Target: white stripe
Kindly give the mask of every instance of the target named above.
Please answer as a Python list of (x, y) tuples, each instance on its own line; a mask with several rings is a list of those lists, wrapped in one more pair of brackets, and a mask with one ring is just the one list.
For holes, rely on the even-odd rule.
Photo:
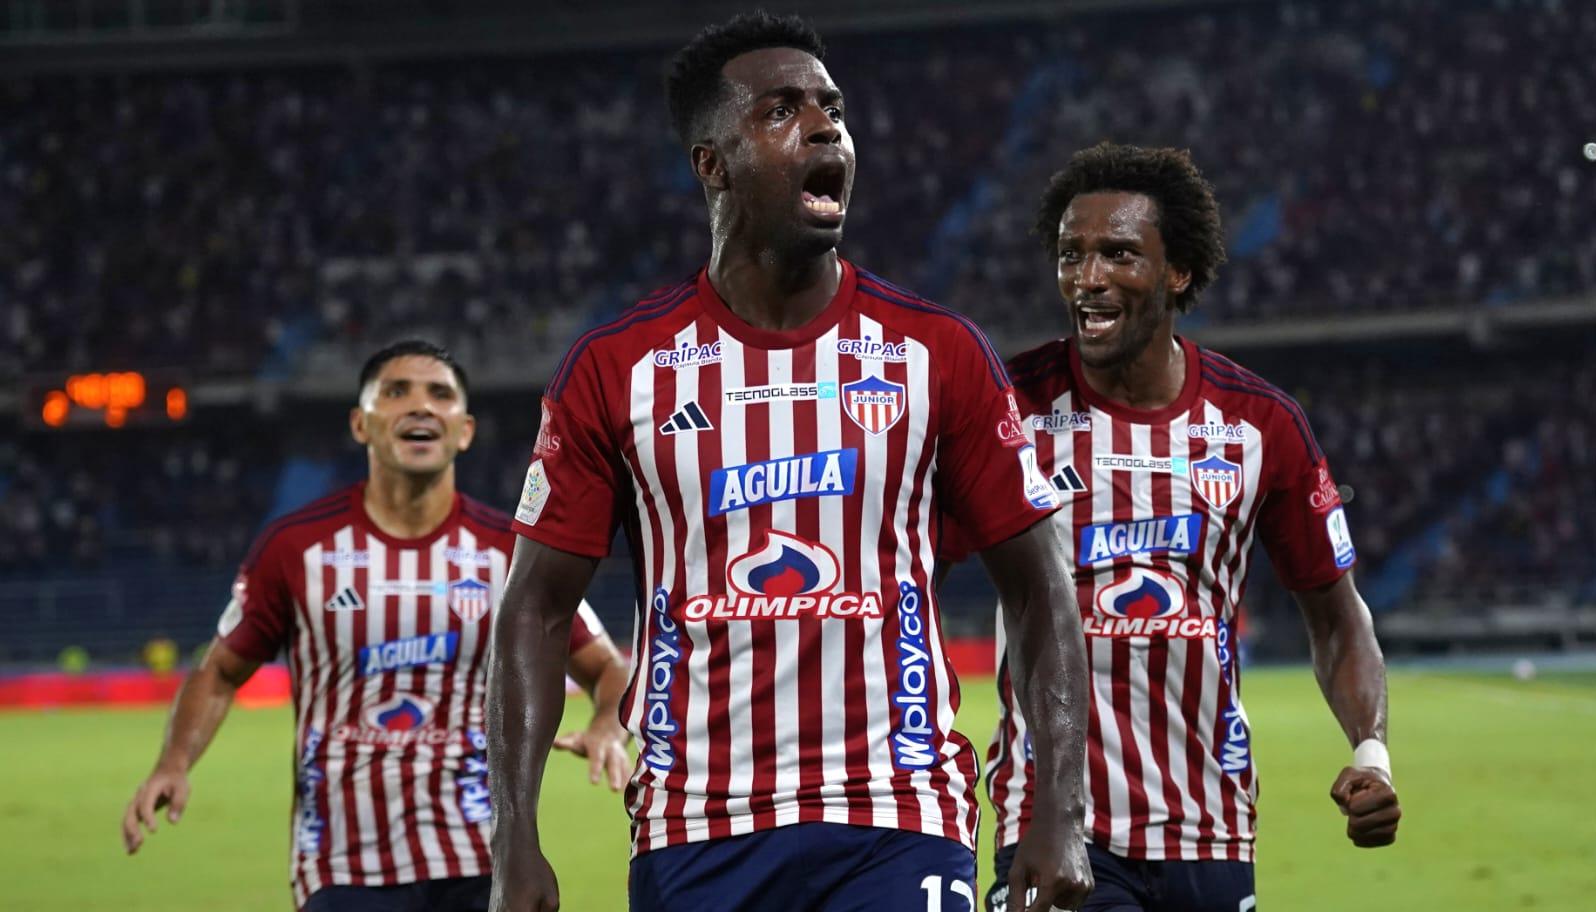
[[(821, 650), (820, 697), (828, 707), (839, 707), (839, 711), (828, 711), (821, 714), (821, 746), (823, 793), (828, 797), (823, 819), (831, 822), (848, 823), (848, 806), (840, 797), (847, 778), (846, 715), (838, 701), (857, 697), (847, 693), (846, 678), (847, 646), (845, 636), (849, 622), (833, 620), (820, 624)], [(820, 541), (845, 561), (844, 498), (840, 497), (818, 497)], [(840, 398), (817, 401), (817, 451), (829, 451), (841, 449), (845, 406)], [(815, 363), (817, 379), (840, 380), (836, 345), (840, 331), (834, 326), (816, 342)]]
[[(726, 642), (726, 655), (721, 659), (728, 665), (726, 707), (729, 724), (729, 773), (723, 793), (728, 797), (726, 811), (733, 836), (753, 831), (747, 796), (751, 793), (754, 763), (751, 703), (753, 644), (749, 622), (726, 622), (723, 626)], [(748, 408), (722, 408), (721, 466), (738, 466), (749, 462), (746, 440), (749, 433), (747, 422)], [(745, 387), (745, 359), (762, 357), (760, 350), (748, 351), (733, 337), (722, 328), (722, 389)], [(749, 510), (737, 509), (722, 515), (726, 522), (725, 556), (728, 564), (757, 545), (752, 539)], [(730, 584), (724, 578), (716, 581), (724, 588)], [(705, 689), (706, 700), (711, 693)]]
[[(1204, 647), (1201, 652), (1203, 667), (1201, 678), (1203, 689), (1198, 720), (1198, 743), (1212, 747), (1217, 746), (1215, 726), (1222, 670), (1219, 665), (1216, 642), (1203, 641)], [(1227, 538), (1224, 511), (1215, 508), (1205, 500), (1203, 506), (1207, 528), (1203, 558), (1204, 585), (1203, 602), (1205, 613), (1212, 611), (1212, 600), (1217, 590), (1223, 602), (1226, 595), (1212, 576), (1213, 557), (1222, 547)], [(1227, 842), (1232, 836), (1224, 815), (1224, 803), (1222, 797), (1222, 779), (1226, 776), (1214, 752), (1210, 751), (1204, 758), (1204, 784), (1207, 810), (1213, 818), (1213, 837), (1216, 842)], [(1212, 401), (1204, 402), (1204, 423), (1223, 423), (1223, 413)], [(1223, 442), (1209, 439), (1204, 450), (1204, 457), (1223, 454)], [(1222, 604), (1221, 617), (1229, 613)]]
[[(1128, 847), (1129, 815), (1128, 783), (1125, 776), (1122, 745), (1112, 698), (1112, 687), (1116, 673), (1113, 663), (1112, 638), (1098, 637), (1088, 643), (1094, 675), (1094, 704), (1097, 709), (1108, 781), (1110, 829), (1110, 847), (1124, 854)], [(1112, 470), (1100, 467), (1097, 457), (1113, 454), (1113, 419), (1106, 413), (1094, 408), (1092, 417), (1093, 477), (1091, 492), (1094, 519), (1114, 516), (1114, 479)], [(1094, 612), (1099, 587), (1106, 581), (1112, 582), (1112, 560), (1105, 558), (1094, 563), (1092, 570), (1092, 589), (1090, 593)]]
[[(334, 883), (348, 883), (350, 878), (348, 853), (354, 850), (346, 836), (347, 815), (355, 814), (355, 809), (345, 806), (341, 788), (349, 765), (349, 744), (333, 738), (333, 731), (347, 719), (356, 696), (352, 678), (354, 658), (351, 654), (354, 624), (373, 609), (369, 591), (362, 594), (368, 606), (359, 611), (340, 611), (335, 613), (333, 639), (328, 644), (329, 652), (324, 654), (324, 660), (332, 669), (329, 685), (334, 696), (333, 708), (326, 735), (328, 748), (326, 769), (329, 810), (325, 833), (330, 834), (324, 847)], [(332, 590), (335, 595), (354, 583), (354, 568), (341, 563), (335, 569)], [(353, 549), (353, 529), (346, 527), (334, 534), (334, 550), (341, 551)], [(377, 542), (372, 539), (370, 556), (375, 567), (381, 567)], [(380, 570), (368, 575), (368, 580), (380, 577)]]

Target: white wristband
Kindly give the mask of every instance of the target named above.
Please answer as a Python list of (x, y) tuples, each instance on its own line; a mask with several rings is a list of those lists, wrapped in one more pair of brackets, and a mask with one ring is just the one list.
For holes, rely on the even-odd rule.
[(1365, 740), (1358, 744), (1354, 752), (1352, 766), (1357, 767), (1374, 768), (1383, 771), (1389, 778), (1391, 774), (1390, 756), (1386, 745), (1380, 741), (1372, 738)]

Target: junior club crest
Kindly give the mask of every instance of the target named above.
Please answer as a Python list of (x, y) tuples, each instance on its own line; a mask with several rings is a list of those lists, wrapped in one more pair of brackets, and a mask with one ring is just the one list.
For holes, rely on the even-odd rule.
[(852, 421), (871, 435), (881, 435), (893, 426), (903, 414), (906, 400), (906, 389), (904, 385), (873, 376), (869, 376), (842, 386), (844, 410)]
[(1223, 509), (1231, 503), (1240, 492), (1242, 486), (1241, 465), (1214, 454), (1208, 458), (1190, 463), (1190, 478), (1194, 487), (1203, 498), (1216, 509)]
[(473, 623), (481, 619), (489, 611), (489, 586), (485, 583), (472, 579), (463, 579), (449, 584), (448, 591), (448, 603), (452, 611), (465, 623)]

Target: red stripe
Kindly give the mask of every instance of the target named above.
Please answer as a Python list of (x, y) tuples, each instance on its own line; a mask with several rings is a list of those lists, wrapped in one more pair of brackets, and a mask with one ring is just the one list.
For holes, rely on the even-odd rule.
[[(822, 668), (826, 660), (819, 624), (801, 622), (796, 625), (798, 640), (798, 777), (800, 795), (817, 791), (824, 780), (824, 716), (834, 709), (825, 703)], [(793, 444), (795, 453), (813, 453), (819, 450), (819, 404), (816, 400), (795, 402), (793, 413)], [(802, 498), (795, 501), (797, 528), (815, 540), (821, 540), (820, 498)], [(808, 345), (794, 351), (792, 373), (794, 382), (812, 382), (818, 379), (814, 345)]]
[[(708, 775), (705, 791), (709, 796), (704, 811), (711, 839), (731, 835), (726, 809), (730, 772), (730, 672), (734, 659), (729, 650), (726, 625), (710, 623), (703, 627), (708, 640), (708, 693), (708, 712), (707, 735)], [(729, 562), (726, 515), (705, 517), (704, 523), (707, 549), (708, 595), (722, 595), (728, 590), (724, 570)], [(722, 466), (723, 461), (720, 439), (726, 432), (725, 410), (715, 395), (716, 414), (710, 418), (720, 434), (698, 434), (700, 479), (706, 478), (712, 467)], [(724, 375), (718, 367), (713, 372), (700, 368), (700, 390), (718, 391), (724, 388)], [(711, 327), (700, 338), (713, 340), (717, 331)]]
[[(868, 716), (863, 699), (846, 699), (845, 703), (844, 756), (848, 783), (867, 783), (871, 777), (869, 766)], [(843, 550), (840, 554), (844, 579), (844, 591), (864, 592), (860, 556), (863, 518), (862, 497), (856, 496), (843, 499)], [(846, 647), (844, 659), (845, 694), (865, 695), (865, 639), (861, 625), (849, 623), (844, 625)], [(840, 422), (841, 447), (859, 450), (856, 491), (862, 486), (867, 475), (863, 448), (864, 432), (849, 419)], [(848, 800), (848, 821), (856, 825), (872, 825), (873, 801), (868, 797)], [(862, 364), (855, 358), (838, 357), (838, 387), (863, 377)], [(858, 313), (849, 313), (841, 323), (840, 338), (859, 338), (862, 332)]]
[[(362, 845), (374, 845), (378, 863), (377, 877), (383, 882), (391, 880), (394, 874), (394, 861), (391, 853), (389, 808), (384, 769), (388, 762), (390, 751), (384, 745), (372, 748), (368, 766), (374, 827), (369, 831), (361, 831)], [(376, 639), (366, 642), (379, 643), (395, 638), (400, 611), (398, 597), (391, 597), (380, 600), (368, 600), (367, 615), (375, 612), (380, 619), (381, 628)], [(376, 698), (361, 700), (364, 705), (389, 699), (396, 693), (395, 675), (383, 674), (364, 676), (358, 663), (359, 649), (351, 653), (356, 663), (354, 673), (363, 693), (368, 692), (375, 686)], [(386, 579), (391, 580), (400, 579), (399, 549), (391, 547), (386, 552)], [(429, 724), (436, 725), (441, 717), (435, 712)]]

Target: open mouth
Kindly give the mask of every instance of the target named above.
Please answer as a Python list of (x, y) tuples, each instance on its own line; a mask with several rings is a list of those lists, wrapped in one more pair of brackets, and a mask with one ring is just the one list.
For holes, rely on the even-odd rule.
[(808, 212), (831, 220), (838, 219), (845, 213), (847, 174), (847, 164), (839, 157), (831, 157), (816, 163), (809, 171), (803, 183), (801, 197), (803, 205)]
[(442, 433), (434, 428), (424, 427), (413, 427), (403, 431), (398, 435), (400, 439), (410, 442), (431, 442), (441, 439)]
[(1089, 340), (1101, 338), (1113, 332), (1119, 325), (1123, 317), (1123, 312), (1119, 307), (1102, 302), (1078, 302), (1075, 307), (1078, 326), (1083, 337)]

